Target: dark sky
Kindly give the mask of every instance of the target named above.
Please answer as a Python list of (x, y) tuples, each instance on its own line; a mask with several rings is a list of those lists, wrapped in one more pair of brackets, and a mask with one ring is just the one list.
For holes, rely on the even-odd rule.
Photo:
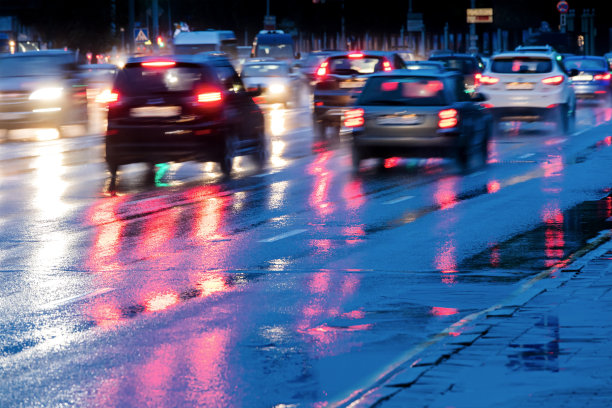
[[(19, 13), (27, 23), (36, 25), (44, 36), (75, 46), (102, 47), (112, 40), (110, 33), (111, 19), (115, 20), (118, 27), (127, 27), (127, 0), (114, 0), (116, 13), (113, 18), (111, 11), (112, 0), (0, 0), (0, 13)], [(185, 21), (197, 29), (217, 28), (234, 30), (238, 38), (242, 39), (246, 30), (250, 39), (261, 28), (267, 0), (158, 0), (162, 13), (160, 17), (160, 27), (166, 31), (168, 26), (168, 9), (170, 8), (172, 21)], [(405, 23), (409, 0), (344, 0), (344, 11), (347, 33), (398, 33)], [(312, 0), (270, 0), (271, 15), (277, 15), (277, 21), (289, 26), (293, 25), (303, 32), (313, 32), (317, 34), (340, 32), (342, 0), (327, 0), (323, 3), (314, 4)], [(558, 22), (559, 17), (555, 7), (558, 0), (476, 0), (476, 7), (492, 7), (494, 11), (494, 23), (486, 26), (489, 30), (499, 28), (515, 30), (538, 27), (541, 21), (547, 21), (554, 27)], [(423, 12), (426, 26), (430, 31), (441, 31), (447, 21), (452, 31), (468, 31), (465, 16), (470, 0), (447, 1), (413, 0), (413, 12)], [(612, 20), (612, 0), (569, 0), (570, 7), (575, 7), (579, 16), (583, 8), (595, 8), (599, 35), (607, 39)], [(136, 19), (144, 25), (151, 0), (136, 0)], [(478, 25), (481, 31), (484, 25)], [(120, 38), (118, 33), (115, 42)]]

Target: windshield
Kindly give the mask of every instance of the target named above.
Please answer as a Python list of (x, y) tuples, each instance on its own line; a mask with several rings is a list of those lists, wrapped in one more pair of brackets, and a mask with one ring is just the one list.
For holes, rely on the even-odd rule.
[(575, 69), (580, 70), (592, 70), (607, 71), (607, 62), (603, 59), (567, 59), (563, 62), (567, 70)]
[(310, 54), (305, 60), (303, 66), (306, 67), (318, 67), (327, 57), (327, 55), (321, 54)]
[(515, 57), (511, 58), (498, 58), (494, 59), (490, 70), (495, 73), (509, 73), (532, 74), (546, 73), (551, 72), (553, 67), (551, 59), (540, 57)]
[(465, 75), (472, 74), (477, 70), (477, 64), (474, 60), (466, 58), (444, 57), (433, 57), (429, 60), (435, 61), (439, 61), (443, 63), (447, 69), (454, 70), (458, 71)]
[(444, 92), (444, 84), (441, 80), (434, 77), (374, 77), (368, 81), (359, 99), (358, 105), (393, 105), (416, 106), (442, 106), (447, 104), (446, 98)]
[(216, 44), (179, 44), (174, 46), (174, 50), (176, 54), (186, 55), (190, 55), (197, 54), (201, 52), (207, 52), (216, 50)]
[(375, 72), (383, 71), (383, 62), (385, 61), (384, 57), (364, 57), (360, 58), (338, 57), (329, 58), (329, 71), (331, 74), (342, 75), (371, 74)]
[(242, 76), (249, 77), (274, 77), (287, 76), (289, 73), (289, 67), (285, 64), (250, 64), (244, 66), (242, 72)]
[(67, 55), (46, 56), (40, 55), (35, 56), (21, 57), (12, 57), (0, 59), (0, 76), (5, 77), (32, 76), (57, 76), (62, 74), (66, 67), (72, 60), (71, 56)]
[(293, 46), (290, 44), (273, 44), (269, 45), (263, 44), (258, 44), (256, 50), (255, 57), (266, 57), (286, 59), (293, 59), (294, 55)]
[(202, 82), (206, 79), (200, 69), (193, 67), (178, 67), (167, 69), (157, 69), (145, 68), (138, 66), (122, 69), (118, 74), (115, 86), (119, 92), (130, 96), (149, 95), (156, 93), (188, 93), (193, 91), (196, 85)]

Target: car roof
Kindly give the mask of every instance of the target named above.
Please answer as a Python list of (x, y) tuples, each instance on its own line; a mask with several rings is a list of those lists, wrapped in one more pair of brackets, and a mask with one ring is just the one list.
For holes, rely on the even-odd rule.
[(251, 59), (247, 59), (243, 65), (255, 65), (268, 64), (283, 65), (288, 66), (289, 64), (285, 61), (272, 58), (255, 58)]
[(184, 63), (203, 64), (215, 61), (227, 61), (229, 64), (226, 54), (217, 52), (206, 52), (193, 55), (184, 55), (180, 54), (176, 55), (152, 56), (140, 56), (128, 58), (126, 64), (130, 64), (143, 62), (160, 61), (174, 61), (178, 63)]
[(602, 56), (588, 56), (584, 55), (586, 56), (569, 56), (565, 57), (565, 60), (579, 60), (577, 59), (584, 60), (606, 60), (606, 58)]
[(376, 73), (371, 75), (371, 77), (395, 77), (399, 76), (422, 77), (435, 77), (446, 78), (460, 76), (462, 77), (463, 75), (457, 71), (449, 71), (433, 72), (430, 70), (419, 70), (401, 69), (397, 69), (392, 71), (386, 72), (382, 72)]
[(471, 54), (459, 53), (438, 53), (430, 55), (430, 59), (433, 60), (440, 58), (448, 58), (467, 59), (478, 59), (478, 57)]
[(532, 57), (544, 57), (554, 59), (554, 53), (550, 52), (538, 51), (510, 51), (508, 52), (504, 52), (496, 54), (491, 57), (493, 59), (500, 58), (519, 57), (523, 57), (527, 56)]
[(371, 56), (389, 56), (398, 54), (396, 51), (385, 51), (363, 50), (354, 50), (352, 51), (333, 51), (329, 56), (329, 58), (347, 56), (351, 54), (359, 54), (359, 53), (364, 55), (364, 57)]

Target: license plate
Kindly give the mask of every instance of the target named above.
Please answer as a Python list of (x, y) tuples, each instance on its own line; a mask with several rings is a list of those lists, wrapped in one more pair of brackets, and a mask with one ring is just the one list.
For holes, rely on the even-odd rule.
[(506, 85), (506, 89), (511, 90), (532, 90), (534, 87), (534, 83), (524, 82), (511, 82)]
[(386, 116), (382, 116), (377, 119), (377, 123), (380, 125), (413, 125), (421, 123), (420, 118), (415, 114), (410, 114), (408, 115), (400, 115)]
[(340, 88), (359, 88), (363, 87), (364, 83), (363, 81), (355, 81), (351, 82), (342, 82), (339, 84)]
[(26, 113), (20, 112), (0, 112), (0, 120), (16, 120), (25, 117)]
[(150, 107), (140, 107), (131, 109), (131, 116), (139, 118), (152, 117), (172, 117), (180, 115), (181, 111), (181, 106), (152, 106)]
[(572, 81), (574, 82), (581, 81), (591, 81), (593, 80), (593, 76), (592, 75), (582, 74), (584, 75), (579, 75), (572, 77)]

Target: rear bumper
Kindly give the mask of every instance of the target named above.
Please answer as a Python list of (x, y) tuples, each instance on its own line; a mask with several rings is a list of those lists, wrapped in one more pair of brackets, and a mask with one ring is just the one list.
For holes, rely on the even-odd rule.
[(538, 107), (507, 107), (499, 108), (495, 107), (489, 109), (489, 110), (495, 121), (518, 121), (531, 122), (542, 121), (550, 118), (552, 114), (554, 114), (555, 110), (554, 108)]
[(353, 130), (353, 143), (355, 147), (367, 149), (370, 155), (384, 157), (395, 156), (418, 157), (454, 157), (462, 143), (460, 135), (456, 132), (425, 134), (417, 136), (389, 137), (383, 137), (366, 133), (362, 131)]
[(572, 86), (577, 98), (587, 99), (600, 98), (606, 97), (610, 94), (611, 90), (609, 86), (605, 86), (594, 84), (573, 84)]
[(346, 111), (351, 108), (344, 106), (332, 106), (316, 107), (315, 105), (313, 117), (315, 121), (323, 121), (332, 124), (340, 125), (342, 121), (343, 116)]
[(106, 144), (106, 162), (117, 165), (141, 162), (157, 163), (171, 161), (210, 161), (218, 159), (224, 144), (225, 133), (220, 126), (202, 126), (201, 124), (192, 126), (137, 126), (109, 124), (105, 138)]

